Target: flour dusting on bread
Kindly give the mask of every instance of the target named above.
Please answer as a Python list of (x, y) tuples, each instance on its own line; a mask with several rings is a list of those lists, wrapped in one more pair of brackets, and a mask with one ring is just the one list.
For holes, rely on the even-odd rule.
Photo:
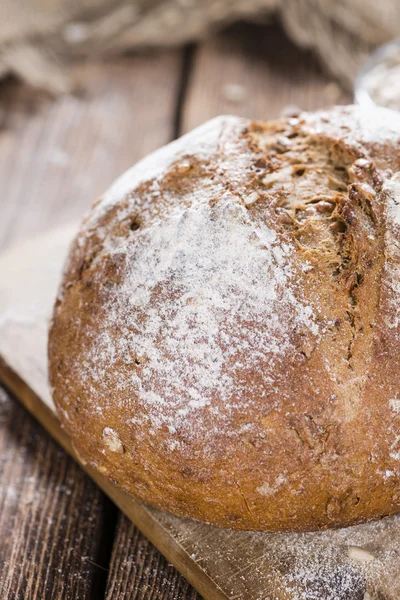
[[(290, 341), (286, 331), (301, 326), (317, 336), (318, 331), (312, 307), (296, 297), (293, 291), (294, 270), (290, 263), (294, 245), (279, 243), (275, 232), (264, 225), (254, 225), (244, 207), (228, 194), (213, 208), (207, 203), (193, 206), (139, 234), (128, 245), (122, 244), (111, 250), (110, 257), (123, 251), (126, 269), (117, 300), (111, 299), (105, 310), (104, 332), (118, 328), (119, 336), (102, 335), (95, 340), (83, 367), (89, 371), (94, 367), (101, 373), (123, 359), (128, 361), (129, 375), (117, 383), (121, 391), (127, 385), (131, 394), (140, 396), (144, 402), (144, 418), (150, 421), (153, 433), (165, 424), (171, 432), (187, 427), (193, 437), (202, 421), (188, 417), (189, 413), (202, 409), (210, 411), (218, 424), (218, 402), (225, 402), (224, 420), (230, 417), (229, 405), (240, 393), (243, 407), (249, 390), (243, 375), (246, 368), (246, 354), (251, 351), (252, 360), (251, 369), (257, 368), (257, 360), (270, 360), (290, 350)], [(139, 357), (139, 368), (132, 370), (129, 366), (134, 356)], [(212, 432), (202, 430), (197, 433), (207, 439)], [(261, 396), (264, 392), (261, 387), (254, 391)], [(139, 420), (139, 412), (132, 419)]]
[(369, 113), (355, 107), (339, 108), (272, 122), (257, 122), (231, 117), (216, 119), (149, 157), (128, 172), (95, 205), (84, 222), (70, 254), (55, 311), (50, 341), (51, 378), (60, 415), (81, 454), (138, 498), (175, 513), (238, 529), (283, 530), (339, 526), (394, 513), (400, 509), (400, 425), (393, 401), (398, 393), (400, 256), (396, 174), (400, 169), (400, 120), (386, 110)]

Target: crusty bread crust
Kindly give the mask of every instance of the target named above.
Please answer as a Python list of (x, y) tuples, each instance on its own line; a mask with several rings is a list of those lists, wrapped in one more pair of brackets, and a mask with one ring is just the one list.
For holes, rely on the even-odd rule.
[(79, 455), (136, 497), (159, 508), (224, 527), (273, 531), (314, 529), (347, 525), (392, 514), (400, 509), (400, 206), (398, 175), (400, 168), (400, 118), (388, 110), (365, 111), (355, 107), (338, 107), (331, 110), (273, 122), (255, 122), (233, 117), (219, 117), (148, 157), (125, 174), (92, 208), (73, 244), (54, 311), (49, 341), (50, 379), (62, 424), (71, 436)]

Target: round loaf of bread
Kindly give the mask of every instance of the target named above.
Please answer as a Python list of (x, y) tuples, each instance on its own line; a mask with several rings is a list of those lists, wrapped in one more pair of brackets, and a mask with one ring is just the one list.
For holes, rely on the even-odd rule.
[(145, 159), (122, 176), (101, 199), (95, 202), (72, 246), (54, 312), (49, 341), (50, 379), (59, 415), (80, 456), (134, 496), (158, 508), (224, 527), (270, 531), (307, 530), (351, 524), (395, 513), (400, 505), (400, 117), (386, 109), (367, 111), (354, 107), (339, 107), (331, 110), (273, 122), (257, 122), (234, 117), (218, 117)]

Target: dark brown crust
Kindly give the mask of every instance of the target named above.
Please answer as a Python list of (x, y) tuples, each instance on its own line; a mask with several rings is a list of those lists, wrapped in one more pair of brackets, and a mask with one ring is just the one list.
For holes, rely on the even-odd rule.
[[(80, 455), (133, 495), (161, 509), (225, 527), (268, 531), (305, 530), (343, 526), (396, 513), (400, 507), (400, 400), (398, 366), (400, 355), (397, 284), (400, 279), (399, 226), (391, 210), (397, 205), (387, 184), (400, 169), (400, 127), (389, 111), (366, 114), (353, 106), (271, 123), (229, 118), (207, 126), (214, 143), (198, 147), (195, 135), (162, 156), (165, 166), (131, 185), (129, 178), (93, 208), (73, 246), (56, 305), (49, 340), (50, 379), (58, 412)], [(154, 230), (180, 212), (206, 205), (214, 227), (242, 219), (240, 232), (266, 227), (275, 234), (274, 247), (288, 255), (284, 268), (290, 273), (290, 299), (299, 314), (290, 314), (284, 289), (278, 319), (285, 324), (284, 352), (258, 354), (249, 343), (242, 363), (223, 360), (220, 376), (233, 378), (237, 392), (226, 401), (216, 387), (206, 410), (188, 412), (186, 421), (176, 420), (170, 404), (150, 408), (149, 400), (128, 386), (129, 376), (146, 386), (146, 355), (126, 358), (120, 341), (133, 337), (133, 326), (123, 322), (125, 296), (122, 291), (142, 244), (154, 244)], [(175, 304), (178, 281), (158, 283), (144, 308), (131, 308), (137, 331), (150, 313)], [(256, 321), (243, 323), (239, 312), (233, 315), (235, 327), (225, 351), (247, 341), (247, 331), (261, 327)], [(152, 380), (152, 392), (165, 399), (165, 376), (160, 367), (160, 377)], [(100, 339), (106, 335), (111, 339), (112, 361), (100, 357)], [(186, 347), (183, 342), (169, 359), (177, 372)], [(117, 311), (115, 324), (110, 326), (109, 311)], [(312, 311), (307, 319), (299, 316), (303, 308)], [(164, 344), (165, 338), (154, 337), (153, 344)], [(155, 410), (163, 424), (154, 426)], [(229, 215), (220, 208), (228, 201)], [(261, 333), (268, 339), (268, 323)], [(231, 207), (242, 210), (238, 217)]]

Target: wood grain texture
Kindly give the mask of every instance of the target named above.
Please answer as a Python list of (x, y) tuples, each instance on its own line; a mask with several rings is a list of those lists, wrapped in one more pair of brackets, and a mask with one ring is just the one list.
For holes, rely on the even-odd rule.
[[(258, 119), (270, 119), (278, 117), (283, 109), (289, 105), (295, 105), (304, 110), (309, 110), (333, 104), (351, 102), (351, 97), (323, 74), (319, 67), (317, 60), (311, 53), (302, 51), (291, 43), (280, 28), (275, 26), (242, 26), (233, 27), (223, 34), (211, 38), (201, 45), (194, 58), (182, 118), (182, 131), (187, 131), (201, 123), (219, 114), (233, 114)], [(240, 87), (232, 90), (232, 85)]]
[(106, 600), (131, 600), (135, 599), (142, 600), (200, 600), (201, 597), (176, 570), (154, 547), (125, 516), (120, 514), (110, 567), (110, 575), (108, 580)]
[(0, 598), (18, 600), (57, 598), (65, 600), (83, 600), (95, 598), (97, 593), (102, 593), (103, 582), (102, 569), (107, 558), (103, 553), (103, 534), (106, 515), (109, 520), (112, 516), (108, 510), (110, 503), (99, 489), (83, 472), (78, 466), (26, 412), (21, 405), (0, 388), (0, 538), (1, 542), (0, 565)]

